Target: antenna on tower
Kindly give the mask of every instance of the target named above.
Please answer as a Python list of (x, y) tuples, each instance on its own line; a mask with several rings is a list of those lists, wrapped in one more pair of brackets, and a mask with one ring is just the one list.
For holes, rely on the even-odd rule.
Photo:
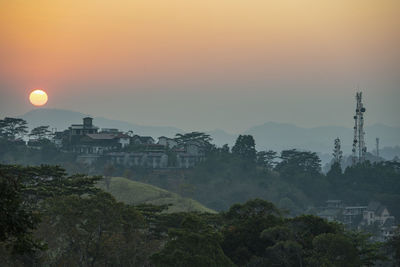
[(354, 118), (355, 122), (354, 131), (354, 135), (352, 153), (353, 153), (352, 160), (353, 165), (365, 161), (365, 157), (367, 150), (365, 145), (365, 141), (364, 122), (364, 114), (366, 110), (363, 105), (362, 100), (362, 92), (357, 92), (356, 95), (356, 102), (357, 100), (356, 108), (356, 112)]

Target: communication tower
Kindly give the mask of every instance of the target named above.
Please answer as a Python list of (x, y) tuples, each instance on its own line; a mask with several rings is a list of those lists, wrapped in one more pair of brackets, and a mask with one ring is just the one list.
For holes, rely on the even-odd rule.
[(354, 118), (355, 122), (354, 131), (353, 148), (352, 149), (353, 155), (352, 160), (353, 158), (353, 165), (364, 161), (367, 150), (365, 143), (364, 121), (364, 114), (366, 110), (363, 105), (362, 100), (362, 92), (357, 92), (356, 95), (356, 102), (357, 100), (356, 108), (356, 112)]

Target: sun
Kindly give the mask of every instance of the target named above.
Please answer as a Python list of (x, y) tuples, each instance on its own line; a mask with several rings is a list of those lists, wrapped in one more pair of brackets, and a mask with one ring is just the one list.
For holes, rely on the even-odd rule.
[(48, 100), (48, 98), (47, 94), (44, 90), (40, 89), (35, 89), (30, 93), (29, 98), (30, 102), (35, 106), (42, 106), (46, 104)]

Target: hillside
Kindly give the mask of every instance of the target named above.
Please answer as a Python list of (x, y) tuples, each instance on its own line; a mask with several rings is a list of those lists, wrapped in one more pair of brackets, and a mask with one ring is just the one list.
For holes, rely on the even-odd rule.
[(142, 203), (158, 205), (173, 204), (168, 208), (167, 212), (171, 213), (176, 212), (183, 212), (194, 211), (214, 213), (216, 212), (189, 198), (184, 198), (179, 195), (157, 187), (148, 184), (137, 182), (121, 177), (112, 177), (109, 188), (108, 190), (104, 183), (99, 183), (99, 187), (110, 193), (119, 201), (129, 204), (142, 204)]

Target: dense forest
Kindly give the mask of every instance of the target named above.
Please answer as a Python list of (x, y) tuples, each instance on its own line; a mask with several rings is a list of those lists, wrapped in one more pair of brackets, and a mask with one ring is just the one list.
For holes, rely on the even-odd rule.
[(94, 186), (103, 178), (96, 176), (74, 175), (68, 176), (62, 168), (45, 165), (38, 167), (23, 167), (15, 165), (0, 165), (1, 191), (0, 251), (1, 263), (10, 266), (190, 266), (371, 266), (378, 262), (383, 264), (400, 263), (399, 234), (384, 244), (368, 242), (368, 235), (346, 230), (340, 224), (329, 222), (311, 215), (305, 215), (288, 218), (271, 203), (264, 200), (254, 199), (242, 204), (235, 204), (226, 211), (215, 214), (207, 213), (162, 213), (165, 207), (146, 205), (131, 206), (117, 201), (109, 194)]

